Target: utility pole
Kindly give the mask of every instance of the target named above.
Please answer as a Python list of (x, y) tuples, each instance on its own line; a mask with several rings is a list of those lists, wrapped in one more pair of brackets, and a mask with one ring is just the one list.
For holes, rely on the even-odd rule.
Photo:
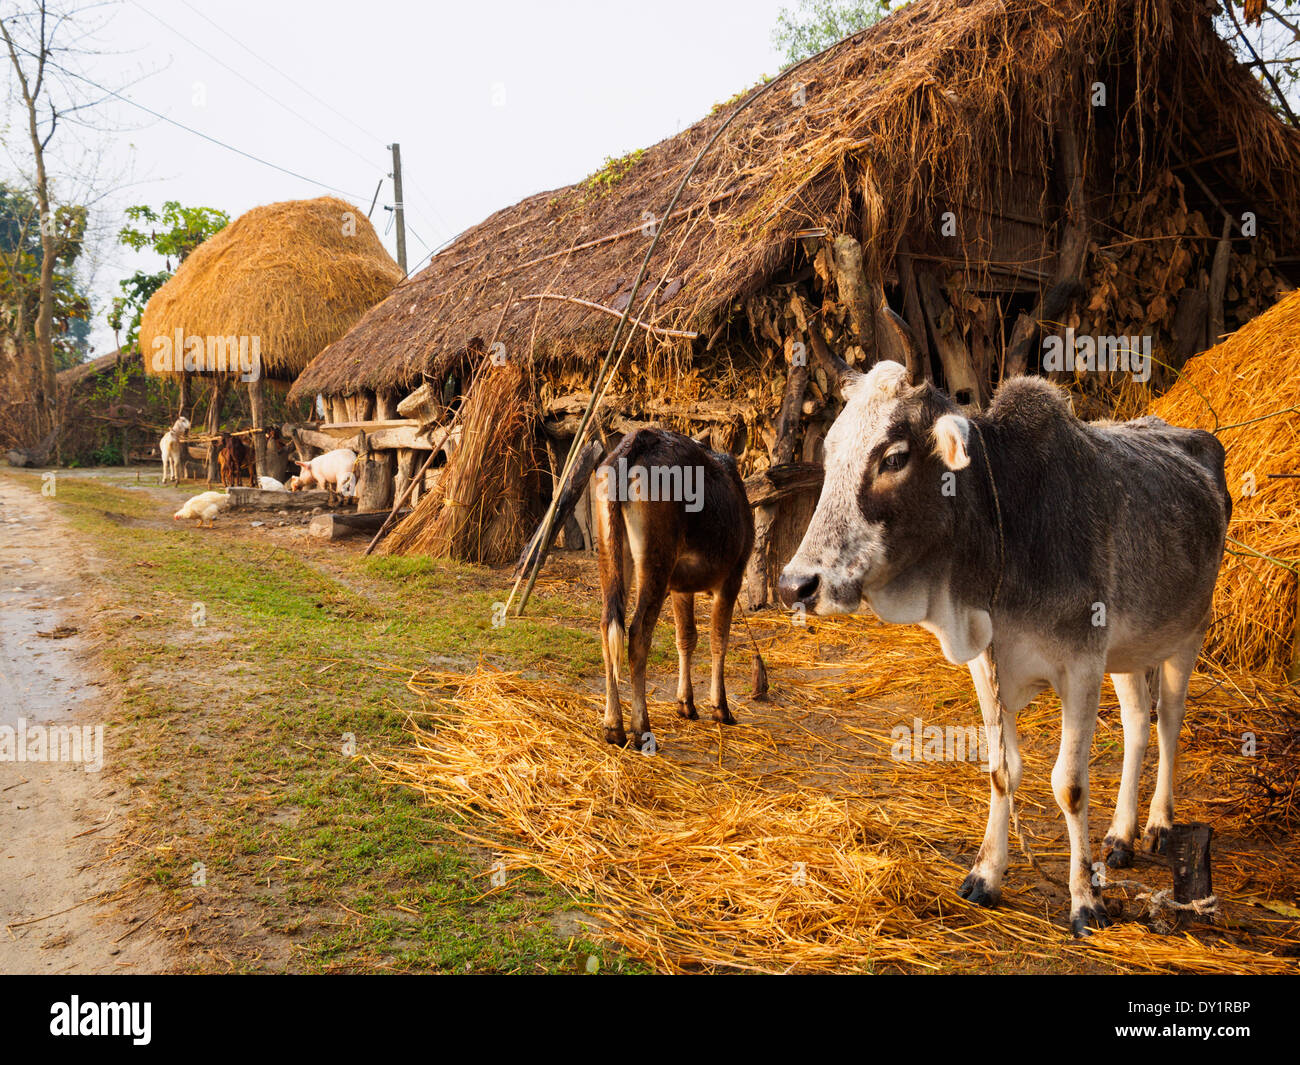
[(393, 143), (391, 147), (393, 168), (391, 176), (394, 183), (394, 206), (396, 226), (397, 260), (404, 274), (407, 273), (406, 234), (405, 228), (402, 178), (401, 169), (400, 147), (399, 143)]

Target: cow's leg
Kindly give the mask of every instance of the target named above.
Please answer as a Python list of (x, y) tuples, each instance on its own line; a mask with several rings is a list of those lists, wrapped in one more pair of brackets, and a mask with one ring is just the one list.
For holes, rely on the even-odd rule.
[(628, 642), (632, 690), (630, 720), (634, 746), (642, 750), (655, 742), (650, 730), (646, 697), (646, 668), (655, 625), (667, 593), (668, 573), (656, 571), (655, 567), (638, 565), (637, 582), (638, 586), (636, 607), (628, 631)]
[(1150, 732), (1150, 698), (1145, 672), (1111, 674), (1120, 705), (1124, 740), (1124, 756), (1122, 777), (1113, 818), (1103, 844), (1107, 864), (1114, 869), (1131, 866), (1136, 837), (1139, 802), (1139, 783)]
[(614, 626), (610, 625), (610, 606), (607, 599), (601, 626), (601, 642), (605, 673), (605, 688), (606, 696), (603, 723), (606, 741), (622, 746), (627, 743), (618, 691), (618, 666), (622, 653), (621, 624)]
[(1204, 634), (1199, 632), (1194, 639), (1161, 664), (1160, 672), (1160, 690), (1157, 714), (1157, 732), (1159, 744), (1159, 757), (1156, 783), (1143, 836), (1143, 846), (1148, 850), (1164, 853), (1167, 843), (1168, 832), (1173, 823), (1174, 803), (1173, 793), (1179, 736), (1185, 711), (1187, 689)]
[(1071, 898), (1071, 929), (1076, 936), (1088, 935), (1091, 926), (1104, 927), (1111, 923), (1101, 898), (1092, 884), (1091, 850), (1088, 826), (1089, 782), (1089, 758), (1096, 722), (1103, 672), (1100, 666), (1081, 663), (1064, 673), (1057, 687), (1062, 703), (1062, 730), (1059, 752), (1051, 777), (1053, 791), (1067, 823), (1071, 853), (1069, 883)]
[(1012, 798), (1021, 781), (1023, 766), (1018, 744), (1015, 714), (1002, 707), (1000, 714), (994, 698), (987, 655), (982, 655), (969, 664), (980, 704), (987, 742), (990, 777), (990, 806), (985, 835), (973, 867), (959, 889), (959, 895), (977, 904), (992, 907), (1000, 901), (1001, 881), (1008, 863), (1008, 833)]
[(679, 655), (679, 677), (677, 700), (679, 716), (689, 719), (697, 719), (698, 715), (693, 698), (693, 688), (691, 676), (691, 662), (698, 642), (693, 593), (672, 592), (672, 600), (676, 633), (676, 644)]
[(724, 586), (713, 594), (710, 623), (710, 649), (712, 664), (710, 702), (714, 709), (713, 719), (721, 723), (734, 724), (735, 720), (729, 709), (725, 689), (724, 672), (725, 660), (733, 612), (739, 588), (739, 580), (729, 580)]

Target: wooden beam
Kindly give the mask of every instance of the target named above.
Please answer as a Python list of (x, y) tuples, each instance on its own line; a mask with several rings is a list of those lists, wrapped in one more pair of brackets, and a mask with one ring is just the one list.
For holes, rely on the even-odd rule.
[(1209, 281), (1208, 304), (1208, 327), (1207, 342), (1209, 346), (1218, 344), (1225, 333), (1225, 320), (1224, 301), (1231, 255), (1231, 236), (1232, 220), (1226, 216), (1223, 221), (1221, 236), (1215, 249)]
[(227, 491), (230, 497), (230, 509), (291, 510), (306, 510), (329, 505), (332, 498), (338, 498), (331, 493), (323, 490), (309, 490), (298, 492), (276, 491), (267, 491), (257, 488), (234, 486)]
[(943, 295), (938, 279), (929, 270), (919, 272), (918, 280), (922, 305), (931, 337), (943, 366), (948, 394), (960, 405), (968, 409), (978, 409), (981, 396), (981, 386), (973, 366), (970, 354), (960, 333), (954, 310)]
[[(360, 533), (374, 533), (388, 516), (387, 510), (365, 513), (328, 513), (315, 516), (308, 527), (309, 535), (330, 541), (334, 541)], [(396, 517), (398, 521), (405, 517), (410, 511), (398, 511)]]
[(922, 377), (913, 379), (912, 384), (918, 384), (933, 379), (931, 367), (931, 352), (924, 315), (918, 293), (909, 238), (905, 234), (900, 238), (895, 257), (900, 286), (903, 291), (905, 317), (917, 346)]

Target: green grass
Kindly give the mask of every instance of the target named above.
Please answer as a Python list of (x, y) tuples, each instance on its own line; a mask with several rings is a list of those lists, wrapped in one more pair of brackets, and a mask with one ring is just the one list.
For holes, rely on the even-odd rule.
[[(135, 875), (193, 917), (194, 967), (308, 971), (584, 971), (593, 954), (604, 972), (636, 967), (584, 935), (571, 935), (573, 901), (557, 886), (529, 873), (484, 898), (492, 856), (462, 841), (460, 815), (431, 805), (410, 789), (386, 784), (365, 758), (404, 747), (408, 712), (419, 708), (401, 673), (376, 669), (380, 662), (411, 671), (431, 662), (472, 667), (478, 660), (587, 682), (602, 674), (593, 605), (535, 597), (529, 618), (493, 626), (493, 605), (505, 597), (500, 575), (481, 568), (412, 558), (360, 558), (340, 550), (318, 557), (253, 537), (243, 541), (178, 524), (156, 527), (166, 505), (150, 494), (61, 474), (55, 499), (65, 520), (107, 563), (100, 567), (102, 657), (119, 684), (110, 729), (110, 765), (134, 790)], [(668, 661), (672, 636), (663, 632), (655, 657)], [(191, 885), (195, 863), (203, 863), (207, 884)], [(344, 754), (345, 736), (355, 737), (357, 757)], [(206, 625), (193, 625), (195, 604), (202, 604)], [(37, 491), (38, 478), (15, 475)]]

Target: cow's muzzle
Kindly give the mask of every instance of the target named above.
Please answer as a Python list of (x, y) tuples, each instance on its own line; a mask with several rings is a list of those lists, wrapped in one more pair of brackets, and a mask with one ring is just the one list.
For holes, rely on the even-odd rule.
[(782, 573), (778, 583), (778, 590), (784, 606), (792, 608), (801, 603), (806, 608), (811, 608), (815, 602), (818, 592), (820, 580), (818, 575), (786, 572)]

